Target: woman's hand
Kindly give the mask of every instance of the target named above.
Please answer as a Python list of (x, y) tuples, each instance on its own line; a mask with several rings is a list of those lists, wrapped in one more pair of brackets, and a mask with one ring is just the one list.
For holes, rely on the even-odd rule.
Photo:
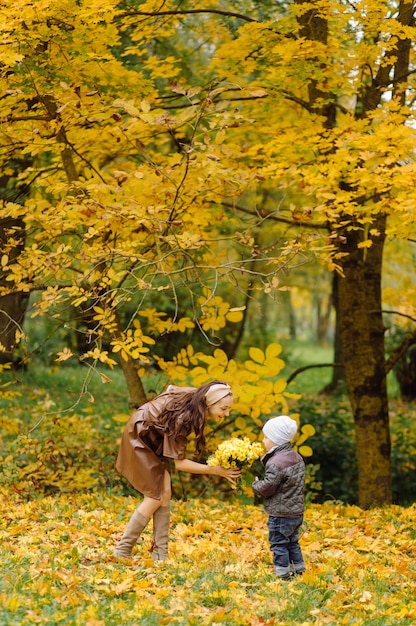
[(237, 485), (237, 482), (241, 475), (241, 470), (237, 469), (228, 469), (224, 468), (221, 466), (215, 466), (216, 474), (217, 475), (226, 479), (233, 485)]
[(236, 487), (237, 482), (241, 475), (241, 470), (237, 469), (226, 469), (221, 466), (211, 466), (186, 459), (178, 460), (180, 459), (175, 459), (175, 466), (177, 470), (188, 472), (193, 474), (212, 475), (216, 475), (225, 478)]

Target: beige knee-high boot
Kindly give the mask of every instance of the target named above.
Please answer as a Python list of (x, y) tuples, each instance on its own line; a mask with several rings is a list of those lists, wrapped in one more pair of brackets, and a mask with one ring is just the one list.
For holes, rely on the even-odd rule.
[(153, 527), (154, 539), (153, 558), (157, 561), (165, 561), (168, 557), (168, 539), (170, 519), (170, 506), (162, 506), (153, 514)]
[(121, 539), (114, 550), (114, 556), (124, 558), (131, 558), (132, 549), (136, 543), (140, 535), (150, 520), (151, 519), (143, 515), (136, 509), (130, 520), (124, 533)]

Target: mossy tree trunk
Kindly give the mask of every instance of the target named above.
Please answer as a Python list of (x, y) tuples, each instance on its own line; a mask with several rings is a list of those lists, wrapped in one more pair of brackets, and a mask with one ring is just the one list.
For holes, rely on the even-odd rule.
[[(139, 362), (128, 354), (125, 359), (121, 354), (119, 360), (122, 371), (127, 385), (128, 393), (129, 408), (132, 411), (144, 404), (147, 400), (143, 384), (138, 372)], [(112, 340), (113, 339), (119, 340), (123, 338), (124, 333), (121, 321), (117, 311), (115, 328), (111, 333)]]
[(338, 311), (347, 385), (350, 400), (355, 422), (359, 479), (359, 504), (364, 508), (391, 503), (392, 499), (389, 420), (384, 351), (384, 329), (382, 317), (381, 294), (381, 269), (385, 228), (385, 217), (380, 215), (374, 228), (380, 234), (372, 237), (372, 247), (359, 249), (358, 245), (364, 236), (361, 230), (344, 232), (346, 243), (342, 246), (348, 254), (342, 261), (344, 276), (338, 280)]
[[(340, 260), (344, 276), (338, 280), (337, 310), (347, 386), (355, 422), (359, 478), (359, 503), (364, 508), (390, 504), (392, 500), (391, 473), (391, 455), (383, 323), (382, 318), (381, 285), (383, 248), (386, 230), (386, 216), (382, 214), (374, 215), (369, 234), (359, 212), (356, 224), (348, 215), (340, 215), (333, 227), (339, 235), (340, 251), (348, 253)], [(410, 65), (411, 38), (402, 37), (396, 38), (394, 46), (387, 47), (371, 79), (362, 82), (362, 88), (358, 94), (354, 115), (356, 119), (367, 119), (382, 103), (384, 93), (391, 92), (392, 98), (404, 106), (406, 102), (406, 91)], [(298, 18), (302, 35), (308, 40), (326, 45), (328, 37), (328, 21), (321, 15), (319, 2), (296, 0), (296, 4), (302, 9)], [(336, 96), (328, 93), (315, 78), (311, 77), (307, 84), (308, 90), (308, 108), (321, 115), (325, 121), (324, 126), (329, 129), (335, 128), (338, 103)], [(414, 3), (410, 0), (399, 0), (396, 20), (406, 28), (415, 24)], [(361, 204), (365, 215), (366, 199), (357, 197), (357, 206)], [(332, 152), (330, 148), (327, 157), (330, 162)], [(345, 185), (341, 179), (340, 190)], [(371, 247), (366, 246), (371, 239)], [(343, 224), (350, 224), (344, 229)], [(322, 60), (321, 67), (326, 66)], [(368, 197), (371, 202), (376, 199)]]

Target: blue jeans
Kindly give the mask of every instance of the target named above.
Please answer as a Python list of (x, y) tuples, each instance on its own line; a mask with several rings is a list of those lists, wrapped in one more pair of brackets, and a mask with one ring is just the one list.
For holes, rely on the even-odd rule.
[(268, 523), (270, 548), (273, 554), (273, 561), (275, 572), (279, 577), (286, 577), (293, 573), (301, 574), (305, 570), (305, 566), (301, 549), (299, 543), (299, 536), (298, 531), (303, 522), (303, 515), (289, 518), (269, 516)]

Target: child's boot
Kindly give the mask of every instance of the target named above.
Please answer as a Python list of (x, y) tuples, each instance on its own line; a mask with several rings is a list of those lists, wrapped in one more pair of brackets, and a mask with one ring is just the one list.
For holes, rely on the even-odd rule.
[(154, 550), (153, 557), (155, 561), (165, 561), (168, 557), (168, 539), (170, 519), (170, 506), (162, 506), (154, 512), (153, 519), (154, 545)]
[(291, 563), (290, 566), (290, 572), (291, 574), (297, 576), (295, 575), (301, 576), (306, 569), (305, 563), (303, 562), (299, 562), (301, 563)]
[(150, 520), (151, 519), (143, 515), (137, 509), (132, 516), (122, 537), (115, 549), (113, 555), (119, 558), (131, 558), (132, 550), (142, 532)]
[(279, 578), (283, 580), (286, 580), (290, 579), (291, 575), (290, 566), (285, 567), (283, 566), (275, 565), (274, 568), (275, 573)]

